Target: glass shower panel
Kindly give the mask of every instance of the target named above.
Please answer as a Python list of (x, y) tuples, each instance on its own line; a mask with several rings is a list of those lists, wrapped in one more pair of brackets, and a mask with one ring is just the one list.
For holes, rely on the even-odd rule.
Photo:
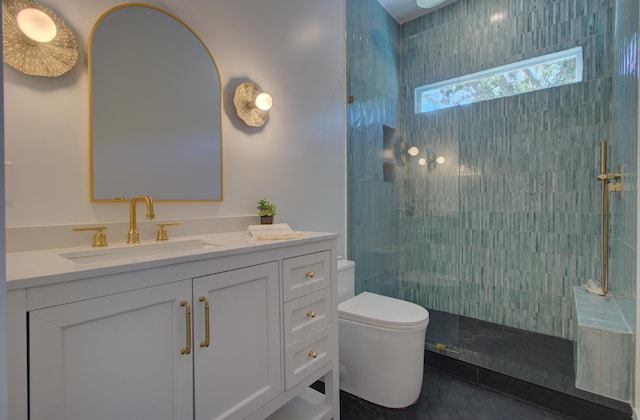
[(417, 153), (410, 154), (401, 181), (399, 219), (401, 242), (405, 248), (401, 265), (402, 298), (425, 306), (431, 315), (426, 337), (426, 349), (460, 359), (460, 319), (463, 291), (461, 287), (461, 263), (464, 257), (464, 251), (460, 211), (461, 206), (460, 175), (460, 106), (427, 113), (416, 113), (414, 88), (460, 76), (460, 59), (457, 53), (459, 49), (461, 25), (455, 12), (463, 5), (454, 3), (427, 16), (403, 24), (403, 37), (401, 45), (401, 89), (400, 132), (406, 142), (406, 148), (416, 147)]
[[(403, 257), (401, 281), (402, 297), (426, 307), (430, 314), (430, 323), (427, 330), (426, 348), (456, 357), (459, 353), (460, 261), (461, 257), (460, 234), (458, 164), (458, 140), (457, 129), (451, 125), (447, 131), (439, 129), (451, 116), (440, 114), (422, 118), (420, 134), (410, 136), (410, 146), (418, 149), (416, 156), (410, 156), (405, 173), (407, 177), (401, 189), (400, 228), (402, 237), (400, 242), (406, 247)], [(447, 114), (457, 114), (458, 110), (449, 110)]]

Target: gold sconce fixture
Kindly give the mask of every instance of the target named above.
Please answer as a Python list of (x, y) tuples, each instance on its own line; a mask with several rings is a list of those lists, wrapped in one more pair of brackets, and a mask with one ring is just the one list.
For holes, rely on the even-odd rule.
[(430, 173), (436, 169), (438, 165), (443, 165), (446, 161), (445, 157), (441, 155), (436, 155), (436, 153), (432, 151), (426, 151), (425, 156), (418, 159), (418, 165), (426, 167), (427, 172)]
[(411, 158), (417, 158), (417, 162), (419, 166), (424, 166), (430, 174), (437, 166), (445, 164), (446, 158), (442, 155), (437, 155), (435, 152), (427, 150), (423, 152), (420, 158), (421, 150), (416, 146), (410, 146), (406, 141), (402, 140), (396, 152), (402, 167)]
[(74, 67), (78, 59), (78, 46), (74, 35), (64, 21), (48, 8), (33, 1), (25, 0), (2, 0), (3, 26), (3, 61), (23, 73), (36, 76), (55, 77), (62, 75)]
[(241, 84), (236, 88), (233, 100), (237, 114), (248, 126), (259, 127), (265, 124), (269, 116), (269, 111), (272, 106), (272, 97), (255, 84), (250, 82), (246, 82)]

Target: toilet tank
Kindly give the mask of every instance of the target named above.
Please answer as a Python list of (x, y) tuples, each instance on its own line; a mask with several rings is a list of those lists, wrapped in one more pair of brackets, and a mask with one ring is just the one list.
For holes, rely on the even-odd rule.
[(349, 260), (341, 259), (337, 261), (338, 291), (338, 303), (340, 303), (355, 295), (355, 262)]

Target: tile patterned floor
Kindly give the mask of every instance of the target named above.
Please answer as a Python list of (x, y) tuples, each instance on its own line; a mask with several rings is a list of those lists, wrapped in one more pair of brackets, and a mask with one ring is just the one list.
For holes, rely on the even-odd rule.
[(378, 406), (341, 391), (341, 419), (346, 420), (482, 420), (538, 420), (543, 419), (566, 420), (570, 418), (524, 402), (451, 376), (431, 368), (426, 368), (420, 397), (415, 404), (404, 409), (390, 409)]

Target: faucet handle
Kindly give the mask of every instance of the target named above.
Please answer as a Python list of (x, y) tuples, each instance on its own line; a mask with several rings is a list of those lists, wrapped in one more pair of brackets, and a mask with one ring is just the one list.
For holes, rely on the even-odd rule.
[(108, 229), (102, 225), (97, 227), (73, 228), (73, 231), (98, 231), (93, 237), (93, 242), (92, 247), (105, 247), (109, 244), (107, 244), (106, 234), (102, 231)]
[(159, 228), (157, 232), (157, 236), (156, 241), (161, 241), (168, 240), (167, 229), (166, 231), (165, 226), (176, 226), (181, 224), (178, 222), (172, 222), (168, 223), (156, 223)]

